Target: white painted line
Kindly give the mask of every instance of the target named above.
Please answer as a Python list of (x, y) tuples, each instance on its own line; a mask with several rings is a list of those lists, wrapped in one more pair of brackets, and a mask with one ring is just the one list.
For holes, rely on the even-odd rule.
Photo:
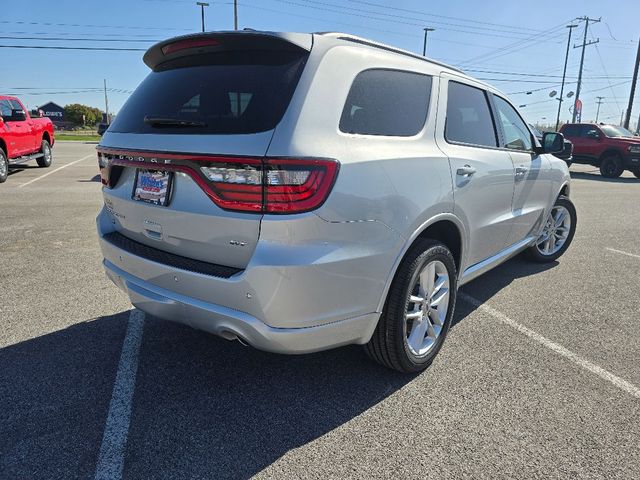
[(611, 248), (606, 248), (606, 250), (616, 253), (624, 255), (631, 257), (640, 259), (640, 255), (638, 255), (615, 249)]
[(132, 401), (135, 388), (139, 352), (142, 339), (145, 315), (140, 310), (134, 309), (130, 314), (111, 399), (94, 479), (105, 480), (121, 479), (124, 465), (124, 458), (132, 407)]
[(640, 388), (621, 378), (611, 373), (599, 366), (581, 357), (575, 353), (530, 329), (524, 326), (502, 313), (469, 295), (461, 292), (458, 295), (460, 298), (492, 316), (507, 325), (574, 363), (605, 380), (611, 383), (618, 388), (640, 399)]
[(94, 156), (96, 154), (91, 154), (77, 160), (61, 166), (44, 174), (29, 181), (23, 184), (17, 186), (17, 188), (21, 188), (26, 186), (34, 182), (44, 178), (58, 171), (67, 167), (88, 159)]

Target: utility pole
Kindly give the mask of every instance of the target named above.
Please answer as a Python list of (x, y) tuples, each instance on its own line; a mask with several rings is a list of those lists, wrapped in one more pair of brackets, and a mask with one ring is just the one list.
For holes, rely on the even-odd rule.
[(597, 104), (597, 112), (595, 122), (596, 123), (598, 122), (599, 114), (600, 107), (603, 102), (601, 101), (606, 97), (600, 96), (595, 97), (598, 99)]
[(234, 30), (238, 30), (238, 5), (237, 0), (234, 0)]
[(634, 71), (629, 100), (628, 106), (624, 123), (624, 128), (629, 128), (631, 114), (633, 104), (636, 85), (638, 75), (638, 71), (640, 66), (640, 41), (639, 39)]
[(435, 29), (430, 27), (426, 27), (425, 29), (424, 27), (424, 35), (423, 52), (423, 56), (427, 56), (426, 55), (427, 40), (428, 32), (434, 31)]
[(621, 119), (619, 125), (622, 126), (623, 124), (624, 119), (625, 115), (625, 110), (622, 110), (621, 115)]
[(105, 106), (106, 122), (108, 124), (110, 124), (109, 114), (108, 99), (107, 94), (107, 90), (106, 79), (103, 79), (104, 87)]
[(570, 48), (571, 39), (572, 33), (572, 29), (577, 27), (578, 25), (572, 24), (565, 27), (569, 29), (569, 33), (566, 51), (565, 60), (562, 79), (561, 89), (560, 94), (558, 99), (559, 103), (558, 108), (556, 124), (555, 130), (557, 131), (559, 126), (560, 116), (563, 99), (563, 95), (565, 83), (566, 73)]
[(205, 32), (205, 20), (204, 7), (208, 7), (209, 5), (209, 3), (203, 2), (196, 2), (197, 5), (201, 7), (201, 16), (202, 32)]
[(576, 105), (579, 99), (581, 87), (584, 62), (585, 50), (586, 46), (598, 43), (599, 39), (587, 43), (587, 37), (589, 22), (596, 23), (600, 22), (602, 18), (596, 19), (592, 19), (586, 16), (576, 19), (580, 21), (585, 21), (584, 37), (582, 45), (576, 46), (575, 44), (573, 48), (582, 48), (581, 58), (579, 70), (578, 80), (574, 104), (572, 123), (576, 123), (577, 111)]

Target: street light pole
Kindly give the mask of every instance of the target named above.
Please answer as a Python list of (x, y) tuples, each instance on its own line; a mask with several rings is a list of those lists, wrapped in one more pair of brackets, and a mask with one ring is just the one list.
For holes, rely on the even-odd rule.
[(558, 99), (559, 103), (555, 130), (557, 131), (559, 126), (560, 117), (562, 104), (563, 100), (563, 95), (565, 83), (566, 73), (570, 48), (571, 39), (572, 33), (572, 29), (577, 27), (578, 25), (572, 24), (565, 27), (569, 29), (569, 33), (566, 51), (565, 60), (562, 79), (560, 94)]
[(428, 32), (436, 30), (433, 28), (427, 27), (425, 28), (424, 29), (424, 33), (423, 52), (423, 56), (427, 56), (426, 55), (427, 40)]
[(197, 5), (201, 7), (201, 16), (202, 32), (205, 32), (205, 20), (204, 7), (208, 7), (209, 5), (209, 3), (203, 2), (196, 2)]
[[(584, 36), (582, 45), (578, 46), (574, 46), (574, 48), (582, 48), (581, 58), (578, 77), (575, 99), (574, 100), (574, 107), (573, 114), (572, 123), (576, 122), (578, 111), (577, 107), (581, 91), (582, 81), (583, 68), (584, 64), (585, 50), (586, 46), (598, 43), (599, 39), (593, 41), (587, 42), (587, 36), (589, 24), (590, 22), (597, 23), (601, 21), (601, 19), (592, 19), (586, 16), (577, 19), (585, 22)], [(582, 113), (580, 112), (580, 118)]]

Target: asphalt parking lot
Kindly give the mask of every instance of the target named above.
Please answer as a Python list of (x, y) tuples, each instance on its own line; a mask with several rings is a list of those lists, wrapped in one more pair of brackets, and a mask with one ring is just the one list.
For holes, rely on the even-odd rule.
[[(573, 245), (557, 263), (540, 267), (517, 258), (464, 287), (448, 340), (433, 365), (421, 375), (405, 376), (384, 369), (368, 361), (359, 347), (348, 347), (322, 353), (292, 357), (267, 354), (182, 326), (131, 314), (130, 302), (104, 277), (93, 221), (102, 203), (94, 144), (59, 143), (54, 148), (55, 164), (47, 170), (31, 167), (14, 171), (0, 188), (0, 417), (0, 478), (109, 478), (176, 478), (424, 478), (496, 477), (509, 478), (640, 478), (640, 208), (640, 181), (626, 173), (619, 180), (605, 180), (592, 167), (572, 166), (572, 195), (580, 220)], [(136, 327), (139, 344), (129, 336)]]

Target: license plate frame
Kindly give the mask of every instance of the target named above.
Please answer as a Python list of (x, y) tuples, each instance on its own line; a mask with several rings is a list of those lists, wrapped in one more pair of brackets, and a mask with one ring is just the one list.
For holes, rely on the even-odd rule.
[(138, 168), (135, 175), (132, 199), (138, 201), (158, 206), (165, 207), (169, 205), (174, 178), (174, 172), (163, 170)]

